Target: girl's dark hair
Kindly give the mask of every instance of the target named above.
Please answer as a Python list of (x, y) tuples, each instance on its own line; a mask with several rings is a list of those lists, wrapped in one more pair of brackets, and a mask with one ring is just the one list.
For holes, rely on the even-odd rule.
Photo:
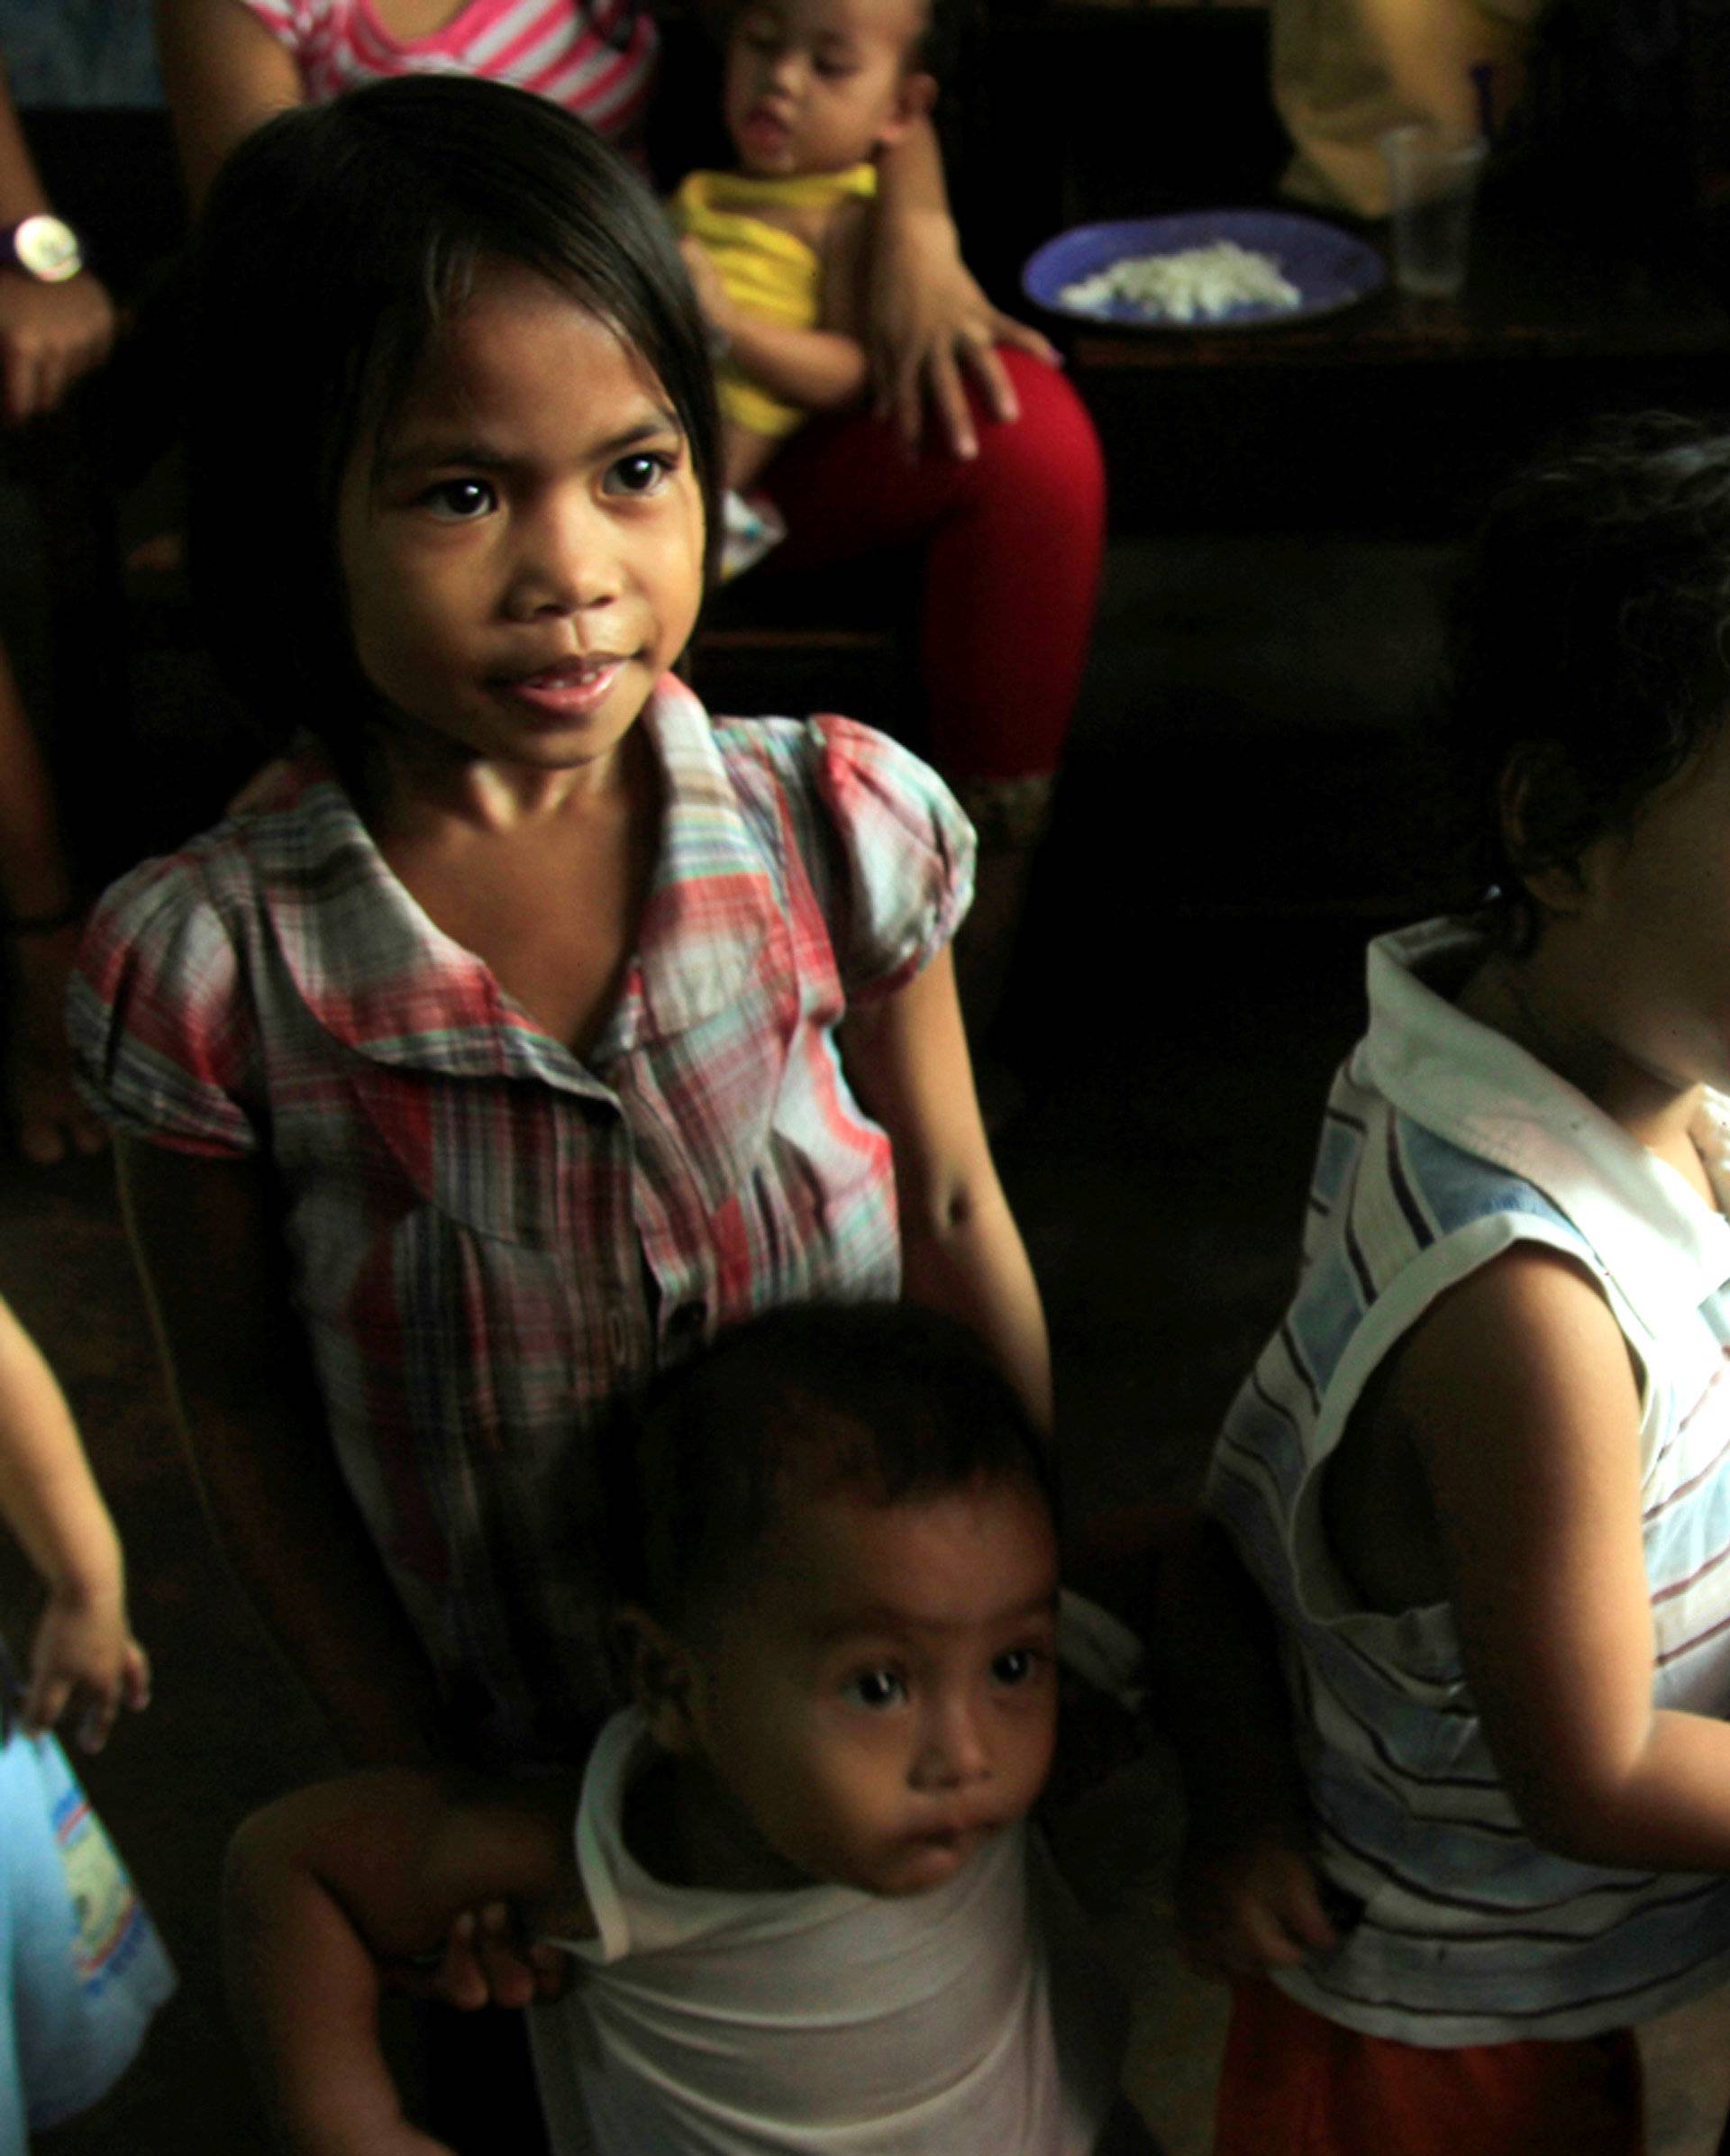
[[(1719, 730), (1730, 704), (1730, 431), (1665, 413), (1599, 422), (1585, 437), (1528, 470), (1498, 497), (1476, 539), (1455, 602), (1445, 737), (1458, 794), (1457, 811), (1480, 892), (1491, 887), (1490, 924), (1510, 949), (1527, 948), (1539, 929), (1539, 913), (1523, 878), (1551, 868), (1572, 869), (1597, 838), (1632, 828), (1643, 803)], [(1510, 843), (1503, 813), (1503, 786), (1510, 774), (1519, 781), (1520, 834)]]
[(790, 1305), (744, 1324), (660, 1378), (623, 1420), (609, 1447), (609, 1529), (615, 1594), (672, 1624), (736, 1588), (788, 1490), (858, 1489), (888, 1505), (951, 1493), (979, 1480), (1019, 1482), (1055, 1506), (1047, 1451), (1013, 1385), (974, 1334), (952, 1320), (902, 1304)]
[(718, 528), (718, 427), (705, 330), (666, 218), (642, 182), (578, 118), (529, 93), (478, 79), (439, 74), (385, 79), (270, 119), (236, 150), (216, 179), (200, 230), (189, 417), (191, 566), (214, 650), (233, 685), (277, 739), (310, 724), (340, 751), (353, 748), (356, 716), (372, 699), (353, 657), (336, 553), (337, 491), (356, 444), (387, 423), (428, 349), (472, 295), (490, 264), (519, 265), (542, 276), (615, 331), (660, 381), (687, 440), (713, 549)]

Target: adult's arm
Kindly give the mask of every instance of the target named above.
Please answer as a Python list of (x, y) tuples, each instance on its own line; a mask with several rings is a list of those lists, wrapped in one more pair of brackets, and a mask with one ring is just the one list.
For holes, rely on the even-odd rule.
[(955, 986), (952, 956), (945, 948), (903, 988), (851, 1011), (840, 1032), (846, 1074), (863, 1105), (891, 1137), (902, 1234), (904, 1293), (909, 1301), (945, 1312), (973, 1328), (997, 1352), (1043, 1431), (1052, 1428), (1052, 1380), (1045, 1321), (1033, 1272), (996, 1170), (979, 1113)]
[(288, 1304), (277, 1215), (264, 1169), (254, 1161), (204, 1160), (123, 1136), (115, 1143), (124, 1210), (168, 1375), (177, 1415), (221, 1545), (264, 1621), (323, 1711), (346, 1754), (358, 1764), (424, 1764), (435, 1756), (434, 1680), (340, 1472), (304, 1339)]
[(304, 101), (301, 82), (293, 56), (241, 0), (155, 0), (159, 59), (187, 189), (195, 208), (201, 205), (218, 168), (231, 150), (266, 119)]
[[(88, 268), (59, 284), (44, 284), (15, 268), (0, 269), (0, 377), (4, 382), (5, 418), (15, 424), (53, 409), (76, 380), (107, 357), (115, 332), (115, 313), (105, 288)], [(4, 75), (0, 72), (0, 226), (10, 227), (52, 209), (24, 140)]]

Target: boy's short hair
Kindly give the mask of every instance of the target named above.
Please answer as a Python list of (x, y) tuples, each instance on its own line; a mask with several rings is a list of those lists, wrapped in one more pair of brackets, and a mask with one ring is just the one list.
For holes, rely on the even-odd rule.
[(439, 74), (383, 79), (269, 119), (237, 148), (218, 176), (200, 227), (195, 332), (189, 356), (190, 559), (211, 641), (226, 675), (276, 739), (310, 725), (341, 756), (372, 699), (353, 657), (336, 550), (337, 493), (355, 444), (387, 423), (425, 354), (493, 263), (532, 269), (613, 328), (661, 381), (687, 438), (713, 544), (717, 532), (718, 426), (705, 329), (666, 217), (639, 177), (577, 116), (531, 93), (477, 78)]
[(728, 1331), (696, 1358), (662, 1374), (625, 1420), (612, 1450), (608, 1520), (617, 1597), (671, 1624), (735, 1592), (787, 1493), (858, 1489), (888, 1506), (951, 1493), (979, 1481), (1023, 1483), (1050, 1508), (1055, 1504), (1048, 1451), (1013, 1385), (974, 1333), (953, 1321), (905, 1304), (858, 1304), (787, 1306)]
[[(1572, 869), (1595, 839), (1632, 827), (1643, 803), (1718, 731), (1730, 701), (1730, 430), (1665, 413), (1600, 422), (1574, 443), (1530, 468), (1496, 499), (1476, 540), (1455, 601), (1446, 735), (1458, 796), (1458, 812), (1480, 891), (1491, 887), (1490, 924), (1512, 948), (1528, 946), (1541, 923), (1524, 878), (1557, 866)], [(1512, 846), (1506, 832), (1501, 789), (1512, 767), (1521, 778), (1521, 833)]]

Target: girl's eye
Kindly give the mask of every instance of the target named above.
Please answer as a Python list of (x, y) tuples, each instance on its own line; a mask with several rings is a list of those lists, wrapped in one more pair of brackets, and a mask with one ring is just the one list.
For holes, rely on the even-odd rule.
[(858, 70), (851, 62), (830, 59), (817, 62), (816, 71), (821, 78), (829, 81), (838, 81), (850, 78)]
[(1005, 1651), (994, 1658), (991, 1667), (994, 1681), (1009, 1688), (1025, 1685), (1035, 1673), (1041, 1659), (1036, 1650), (1027, 1647), (1017, 1647)]
[(630, 496), (650, 495), (659, 490), (673, 468), (673, 460), (661, 454), (634, 452), (621, 459), (609, 468), (606, 478), (607, 490)]
[(442, 482), (429, 490), (423, 498), (425, 505), (436, 514), (449, 521), (470, 521), (489, 514), (496, 505), (496, 495), (489, 482), (473, 478), (460, 478)]
[(857, 1703), (875, 1711), (881, 1711), (897, 1704), (906, 1697), (904, 1682), (894, 1671), (885, 1669), (860, 1671), (849, 1679), (843, 1689)]

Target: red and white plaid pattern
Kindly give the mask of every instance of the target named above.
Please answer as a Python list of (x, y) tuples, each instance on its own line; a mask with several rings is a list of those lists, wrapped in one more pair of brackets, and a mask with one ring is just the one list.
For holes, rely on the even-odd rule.
[(619, 1004), (585, 1063), (514, 1006), (482, 961), (440, 932), (389, 870), (327, 762), (304, 747), (254, 809), (117, 884), (93, 917), (70, 1004), (75, 1047), (90, 1096), (119, 1131), (213, 1159), (264, 1152), (283, 1195), (294, 1285), (341, 1465), (391, 1577), (442, 1677), (464, 1745), (494, 1759), (566, 1756), (608, 1701), (599, 1629), (599, 1488), (590, 1449), (573, 1441), (616, 1397), (724, 1326), (787, 1301), (894, 1295), (900, 1262), (889, 1143), (848, 1090), (833, 1034), (847, 1005), (903, 986), (951, 936), (970, 896), (971, 832), (940, 779), (887, 738), (842, 719), (711, 723), (695, 697), (669, 678), (643, 715), (662, 767), (667, 803), (656, 874)]

